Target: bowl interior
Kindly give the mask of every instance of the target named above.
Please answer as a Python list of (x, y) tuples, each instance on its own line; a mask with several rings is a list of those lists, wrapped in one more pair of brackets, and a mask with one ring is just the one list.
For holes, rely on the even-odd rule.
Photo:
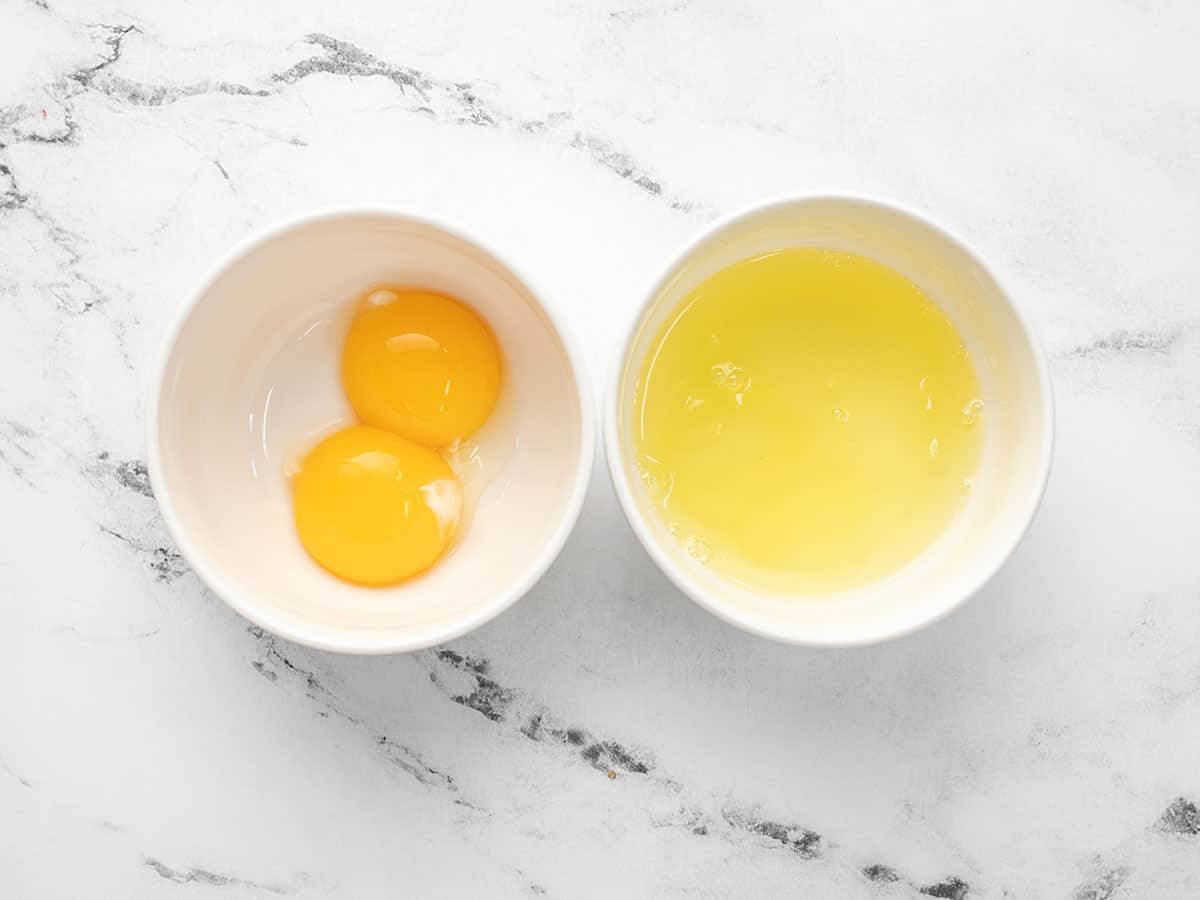
[[(176, 539), (201, 576), (232, 606), (264, 627), (300, 642), (332, 649), (371, 652), (411, 649), (446, 640), (490, 618), (524, 593), (557, 553), (578, 511), (590, 464), (591, 426), (575, 370), (560, 334), (531, 290), (506, 267), (475, 243), (431, 224), (390, 213), (330, 215), (276, 231), (240, 253), (203, 290), (184, 319), (166, 358), (150, 424), (150, 460), (155, 489)], [(504, 355), (505, 379), (498, 407), (478, 436), (478, 448), (464, 478), (468, 518), (452, 550), (428, 573), (402, 585), (383, 588), (356, 587), (328, 575), (307, 556), (294, 531), (286, 472), (323, 434), (354, 420), (340, 387), (340, 352), (356, 298), (381, 282), (445, 291), (469, 303), (491, 324)]]
[[(937, 618), (971, 594), (995, 571), (1015, 546), (1037, 506), (1048, 471), (1052, 433), (1051, 400), (1043, 361), (1022, 320), (994, 279), (969, 251), (934, 227), (911, 215), (872, 202), (843, 198), (820, 198), (785, 202), (757, 209), (717, 227), (685, 252), (658, 283), (629, 338), (609, 401), (608, 439), (611, 466), (618, 493), (636, 531), (661, 566), (685, 592), (716, 613), (756, 633), (800, 643), (841, 645), (870, 642), (903, 633)], [(948, 529), (917, 559), (887, 578), (853, 590), (820, 597), (761, 596), (728, 581), (692, 559), (668, 532), (636, 478), (632, 437), (634, 390), (642, 365), (661, 326), (697, 284), (733, 262), (776, 249), (803, 246), (847, 250), (871, 257), (910, 277), (947, 313), (962, 335), (979, 373), (986, 413), (986, 434), (981, 466), (967, 504)]]

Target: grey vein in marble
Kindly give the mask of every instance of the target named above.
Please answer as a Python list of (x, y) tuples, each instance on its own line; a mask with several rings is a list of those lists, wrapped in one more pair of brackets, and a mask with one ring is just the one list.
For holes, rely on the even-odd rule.
[[(50, 123), (45, 109), (36, 111), (23, 106), (0, 110), (0, 135), (6, 127), (18, 141), (45, 144), (75, 144), (80, 131), (69, 100), (89, 87), (97, 75), (120, 59), (123, 42), (128, 35), (139, 30), (133, 25), (118, 26), (99, 24), (90, 27), (101, 39), (100, 60), (94, 64), (76, 68), (48, 86), (49, 93), (65, 105), (61, 123)], [(40, 129), (44, 125), (48, 126), (47, 130)], [(30, 118), (34, 124), (28, 125)]]
[[(386, 734), (382, 734), (359, 718), (347, 712), (341, 707), (335, 694), (322, 684), (316, 673), (292, 660), (280, 640), (256, 626), (251, 625), (246, 628), (258, 643), (260, 658), (251, 662), (252, 668), (271, 683), (278, 683), (281, 675), (303, 686), (306, 696), (319, 705), (318, 715), (324, 717), (333, 716), (365, 732), (388, 762), (425, 786), (457, 793), (458, 789), (452, 776), (426, 763), (418, 753)], [(463, 801), (462, 805), (478, 810), (473, 803)]]
[(10, 166), (0, 163), (0, 172), (8, 181), (8, 186), (0, 197), (0, 211), (28, 213), (41, 225), (49, 242), (66, 256), (65, 269), (71, 281), (56, 281), (46, 285), (59, 310), (74, 315), (87, 313), (104, 302), (106, 295), (94, 279), (84, 273), (84, 259), (81, 250), (82, 238), (60, 224), (38, 204), (32, 194), (20, 188)]
[(96, 477), (109, 479), (121, 488), (147, 498), (154, 498), (149, 479), (146, 463), (139, 459), (113, 459), (107, 451), (102, 451), (97, 457), (96, 461), (87, 474)]
[(804, 859), (818, 859), (822, 854), (822, 835), (806, 827), (786, 824), (752, 815), (740, 811), (727, 809), (723, 813), (724, 820), (734, 829), (750, 833), (778, 845)]
[[(186, 98), (212, 93), (220, 93), (236, 96), (268, 97), (272, 92), (225, 81), (202, 81), (184, 85), (164, 84), (147, 84), (104, 72), (121, 58), (123, 43), (127, 36), (141, 32), (135, 25), (97, 25), (108, 51), (96, 65), (78, 69), (68, 74), (61, 84), (73, 82), (84, 88), (95, 89), (115, 100), (134, 106), (160, 106)], [(38, 138), (26, 135), (23, 139), (65, 143), (72, 143), (77, 137), (78, 129), (71, 117), (71, 110), (68, 106), (65, 115), (67, 125), (60, 134), (49, 138)], [(72, 90), (66, 90), (64, 99), (68, 99), (76, 93)], [(102, 72), (103, 78), (97, 81)]]
[(100, 635), (86, 632), (73, 625), (63, 625), (55, 628), (55, 633), (71, 636), (79, 640), (94, 643), (110, 643), (151, 638), (160, 633), (161, 628), (153, 628), (146, 630), (105, 635)]
[(11, 419), (0, 421), (0, 463), (7, 467), (17, 479), (32, 486), (33, 482), (25, 472), (25, 467), (35, 459), (34, 452), (27, 444), (35, 437), (34, 432), (21, 423)]
[(14, 771), (2, 757), (0, 757), (0, 768), (8, 775), (19, 783), (23, 787), (27, 789), (32, 789), (32, 785), (30, 781), (25, 778)]
[(157, 581), (168, 583), (188, 573), (190, 568), (182, 556), (169, 542), (151, 543), (130, 534), (124, 534), (108, 526), (100, 525), (99, 530), (103, 533), (127, 546), (138, 556), (154, 575)]
[[(307, 41), (325, 49), (327, 55), (308, 58), (273, 76), (275, 80), (290, 84), (316, 74), (333, 74), (351, 77), (385, 77), (405, 92), (413, 92), (426, 102), (416, 109), (442, 121), (493, 127), (503, 125), (531, 134), (570, 131), (563, 128), (572, 118), (566, 113), (551, 114), (542, 120), (522, 120), (496, 105), (484, 101), (470, 82), (459, 82), (436, 79), (418, 70), (388, 63), (352, 44), (317, 32), (308, 36)], [(661, 198), (673, 208), (689, 212), (700, 205), (677, 198), (665, 190), (661, 182), (625, 153), (617, 149), (606, 139), (576, 130), (567, 137), (567, 145), (588, 154), (593, 160), (650, 195)]]
[[(111, 515), (108, 521), (95, 523), (99, 531), (130, 549), (150, 571), (158, 582), (169, 583), (188, 573), (190, 568), (167, 535), (153, 498), (145, 463), (138, 459), (115, 459), (106, 451), (102, 451), (90, 462), (80, 468), (86, 482), (102, 490), (111, 487), (150, 503), (145, 516), (139, 516), (127, 526), (118, 524), (111, 516), (112, 509), (105, 510)], [(32, 487), (37, 485), (25, 466), (38, 460), (43, 440), (35, 430), (14, 419), (0, 420), (0, 465), (6, 466), (19, 480)]]
[[(431, 679), (453, 702), (472, 710), (494, 723), (506, 723), (515, 718), (514, 705), (534, 707), (524, 717), (517, 729), (524, 737), (535, 742), (548, 742), (568, 749), (597, 771), (644, 775), (651, 773), (656, 768), (653, 759), (645, 752), (631, 749), (612, 739), (594, 737), (586, 728), (560, 723), (555, 715), (540, 704), (528, 702), (516, 692), (498, 683), (489, 675), (489, 661), (446, 648), (433, 652), (429, 666)], [(465, 690), (447, 675), (451, 673), (467, 677)]]
[[(1153, 849), (1162, 847), (1165, 842), (1181, 841), (1185, 845), (1193, 845), (1200, 834), (1200, 809), (1195, 802), (1181, 796), (1171, 801), (1157, 819), (1140, 834), (1132, 836), (1111, 854), (1099, 854), (1094, 857), (1088, 876), (1072, 891), (1071, 900), (1108, 900), (1112, 897), (1125, 895), (1121, 888), (1139, 871), (1133, 862), (1140, 856), (1153, 858)], [(1194, 848), (1200, 853), (1200, 844)]]
[(1091, 877), (1072, 892), (1072, 900), (1109, 900), (1114, 894), (1128, 879), (1132, 872), (1129, 868), (1121, 866), (1104, 870)]
[[(651, 196), (664, 200), (671, 208), (686, 212), (706, 208), (701, 204), (684, 200), (667, 190), (660, 179), (607, 139), (568, 127), (570, 114), (549, 114), (544, 120), (525, 120), (482, 98), (471, 82), (442, 80), (412, 68), (388, 62), (351, 43), (323, 33), (307, 34), (305, 41), (322, 49), (325, 53), (311, 56), (267, 77), (277, 90), (316, 75), (385, 78), (419, 101), (412, 109), (446, 123), (506, 128), (530, 135), (553, 131), (568, 146), (583, 152), (597, 163)], [(124, 39), (140, 30), (134, 25), (96, 25), (105, 49), (98, 63), (72, 71), (53, 87), (64, 103), (62, 126), (48, 133), (17, 130), (18, 140), (66, 144), (74, 143), (80, 135), (69, 100), (82, 89), (93, 89), (128, 105), (154, 107), (205, 94), (219, 93), (240, 97), (270, 97), (274, 90), (213, 79), (184, 85), (141, 83), (106, 71), (120, 60)], [(21, 107), (0, 111), (0, 123), (17, 121), (32, 112)]]
[(1156, 823), (1155, 828), (1164, 833), (1187, 837), (1200, 836), (1200, 809), (1197, 804), (1183, 797), (1178, 797), (1170, 804)]
[[(72, 70), (46, 88), (63, 106), (62, 120), (57, 123), (51, 122), (45, 109), (33, 110), (21, 105), (0, 110), (0, 151), (5, 145), (5, 139), (37, 144), (74, 145), (79, 138), (79, 127), (74, 115), (72, 99), (90, 88), (97, 76), (120, 59), (124, 40), (138, 30), (134, 25), (91, 25), (91, 32), (100, 36), (101, 46), (99, 61)], [(48, 285), (48, 291), (63, 311), (74, 314), (87, 313), (108, 299), (99, 284), (84, 272), (83, 238), (64, 227), (27, 192), (21, 189), (9, 163), (0, 162), (0, 173), (9, 182), (0, 196), (0, 210), (25, 210), (42, 226), (49, 241), (66, 256), (65, 268), (72, 281)], [(113, 325), (123, 349), (126, 365), (132, 369), (132, 363), (123, 347), (123, 324), (114, 321)]]
[(1178, 342), (1183, 333), (1178, 329), (1164, 332), (1142, 331), (1128, 331), (1123, 329), (1115, 331), (1070, 349), (1061, 355), (1077, 358), (1088, 358), (1107, 353), (1127, 355), (1140, 353), (1165, 354)]
[(921, 895), (949, 900), (965, 900), (970, 892), (970, 886), (960, 878), (951, 877), (939, 882), (918, 887), (916, 889)]
[[(547, 709), (545, 705), (497, 682), (491, 675), (488, 660), (445, 647), (426, 655), (431, 679), (455, 703), (473, 711), (495, 725), (515, 731), (529, 740), (563, 749), (612, 779), (619, 774), (644, 778), (658, 788), (684, 797), (693, 792), (677, 781), (659, 772), (653, 757), (645, 751), (633, 750), (613, 739), (595, 737), (584, 727), (561, 724), (561, 717)], [(698, 838), (743, 836), (760, 840), (765, 847), (783, 849), (803, 860), (817, 860), (827, 855), (825, 837), (809, 827), (763, 817), (751, 809), (728, 804), (720, 811), (720, 820), (710, 817), (693, 804), (684, 803), (673, 817), (655, 823), (660, 827), (679, 828)], [(870, 881), (902, 881), (922, 895), (950, 900), (965, 900), (971, 888), (967, 882), (953, 875), (935, 883), (917, 885), (903, 878), (890, 866), (874, 864), (857, 869)]]
[(82, 467), (82, 474), (89, 483), (102, 488), (114, 488), (141, 503), (146, 502), (146, 516), (131, 516), (124, 522), (118, 522), (110, 510), (108, 521), (96, 524), (100, 531), (129, 548), (151, 572), (158, 582), (169, 583), (190, 572), (190, 568), (167, 534), (165, 526), (155, 505), (145, 463), (138, 459), (114, 459), (108, 451), (102, 451), (88, 464)]
[(232, 875), (195, 867), (173, 868), (154, 858), (145, 858), (143, 864), (162, 879), (181, 885), (200, 885), (210, 887), (241, 887), (277, 895), (294, 894), (295, 888), (246, 880)]
[(970, 893), (970, 886), (964, 881), (953, 876), (936, 883), (920, 885), (906, 879), (890, 866), (876, 863), (863, 867), (861, 872), (870, 882), (881, 885), (905, 884), (920, 895), (951, 900), (966, 900)]
[(0, 210), (14, 209), (23, 206), (28, 200), (28, 196), (19, 190), (11, 170), (8, 165), (0, 162), (0, 174), (4, 179), (4, 186), (0, 193)]

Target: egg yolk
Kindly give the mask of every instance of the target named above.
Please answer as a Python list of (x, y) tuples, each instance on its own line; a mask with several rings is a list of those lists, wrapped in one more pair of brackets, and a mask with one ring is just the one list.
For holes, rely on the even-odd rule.
[(342, 354), (342, 378), (346, 396), (361, 421), (432, 447), (446, 447), (474, 432), (485, 422), (495, 405), (500, 390), (501, 362), (498, 345), (487, 324), (471, 309), (447, 295), (421, 290), (377, 289), (367, 293), (352, 324)]
[(402, 581), (429, 568), (443, 553), (459, 521), (462, 503), (460, 484), (446, 462), (436, 452), (397, 435), (368, 426), (357, 425), (340, 430), (323, 440), (306, 456), (293, 480), (294, 518), (301, 541), (311, 556), (325, 569), (346, 580), (368, 586)]

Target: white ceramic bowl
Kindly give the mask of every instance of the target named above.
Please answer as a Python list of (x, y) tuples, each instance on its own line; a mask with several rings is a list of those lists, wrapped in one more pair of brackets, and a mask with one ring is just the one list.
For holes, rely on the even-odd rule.
[[(384, 210), (350, 210), (303, 216), (255, 236), (230, 253), (186, 304), (170, 332), (151, 389), (147, 410), (148, 468), (155, 495), (176, 544), (200, 577), (235, 610), (262, 627), (293, 641), (324, 649), (360, 653), (408, 651), (450, 640), (491, 619), (527, 592), (558, 554), (580, 512), (594, 453), (594, 413), (577, 354), (529, 281), (463, 233), (422, 217)], [(323, 433), (354, 420), (340, 387), (339, 356), (356, 297), (379, 282), (420, 286), (456, 295), (482, 313), (497, 335), (507, 369), (500, 403), (478, 438), (485, 473), (465, 480), (468, 521), (452, 551), (427, 574), (392, 588), (361, 588), (331, 577), (308, 557), (294, 532), (286, 471)]]
[[(1053, 410), (1051, 387), (1045, 361), (1025, 320), (977, 256), (957, 240), (919, 216), (876, 201), (849, 197), (790, 198), (757, 206), (717, 222), (686, 247), (651, 288), (621, 348), (605, 399), (605, 442), (611, 477), (628, 520), (653, 559), (681, 590), (709, 611), (755, 634), (799, 644), (831, 647), (867, 644), (908, 633), (947, 614), (982, 586), (1010, 555), (1028, 527), (1043, 494), (1052, 458)], [(777, 248), (811, 246), (852, 251), (874, 258), (911, 278), (943, 309), (959, 329), (978, 369), (986, 412), (987, 433), (981, 467), (966, 507), (934, 544), (900, 571), (861, 588), (824, 596), (788, 597), (760, 595), (725, 580), (687, 555), (656, 514), (635, 473), (631, 423), (635, 382), (656, 334), (688, 292), (707, 277), (736, 261)]]

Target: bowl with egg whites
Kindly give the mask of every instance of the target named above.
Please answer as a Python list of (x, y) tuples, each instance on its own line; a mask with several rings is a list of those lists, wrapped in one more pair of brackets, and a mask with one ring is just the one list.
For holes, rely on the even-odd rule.
[(1027, 320), (976, 252), (922, 215), (872, 198), (845, 196), (781, 197), (718, 220), (680, 250), (647, 291), (619, 349), (605, 395), (604, 432), (609, 469), (621, 506), (647, 552), (683, 593), (713, 613), (755, 634), (797, 644), (836, 647), (876, 643), (922, 628), (960, 606), (998, 570), (1024, 536), (1043, 495), (1053, 455), (1053, 401), (1047, 365)]
[(398, 653), (442, 643), (481, 625), (523, 597), (556, 558), (579, 514), (591, 469), (594, 440), (593, 410), (576, 349), (544, 296), (512, 264), (460, 229), (423, 215), (389, 209), (344, 209), (304, 215), (265, 230), (233, 249), (183, 305), (168, 332), (150, 387), (146, 416), (149, 477), (169, 532), (197, 575), (230, 606), (258, 626), (292, 641), (326, 650), (356, 653)]

